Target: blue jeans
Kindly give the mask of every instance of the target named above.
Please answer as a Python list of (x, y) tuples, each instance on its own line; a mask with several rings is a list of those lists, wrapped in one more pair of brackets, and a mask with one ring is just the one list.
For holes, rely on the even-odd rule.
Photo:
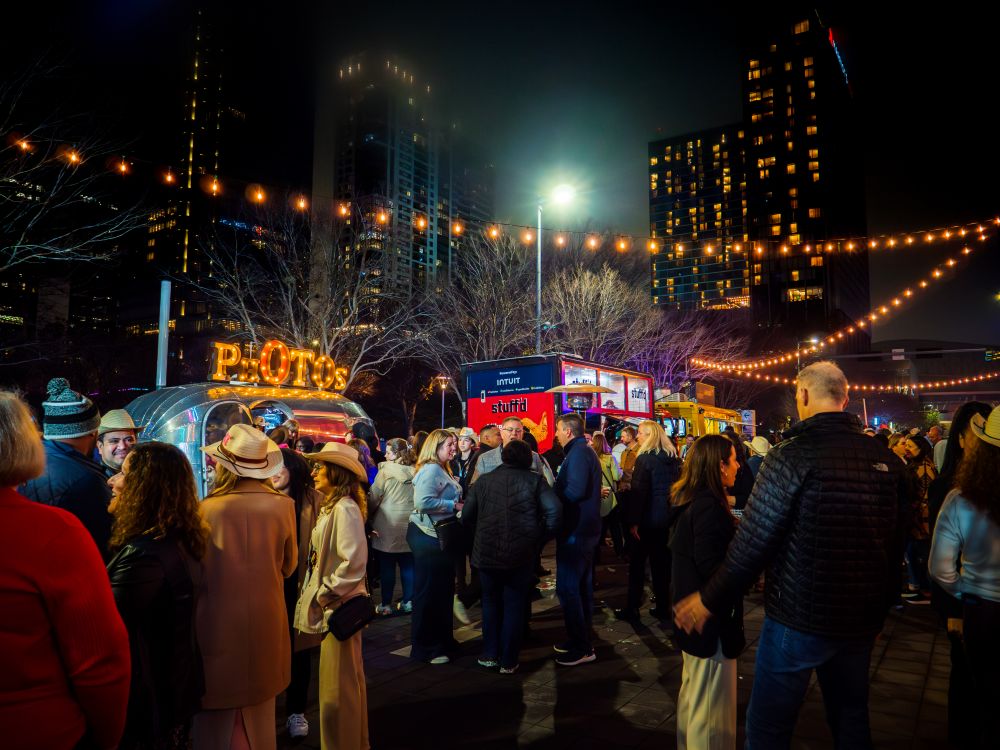
[(500, 667), (511, 668), (518, 664), (520, 648), (525, 626), (525, 609), (528, 605), (528, 597), (534, 578), (534, 563), (515, 569), (479, 569), (479, 576), (482, 589), (483, 629), (483, 659), (499, 659)]
[(557, 565), (556, 592), (563, 610), (569, 651), (570, 655), (580, 656), (592, 653), (591, 638), (593, 603), (593, 572), (592, 563), (595, 544), (593, 540), (578, 540), (573, 543), (558, 543), (557, 548)]
[(746, 750), (773, 750), (789, 748), (799, 711), (813, 670), (816, 670), (836, 748), (859, 750), (872, 747), (868, 709), (869, 685), (868, 676), (873, 638), (839, 640), (796, 631), (765, 617), (758, 644), (753, 687), (746, 717)]
[(391, 604), (396, 581), (396, 566), (398, 565), (400, 573), (402, 592), (401, 602), (411, 602), (413, 594), (414, 566), (413, 554), (409, 552), (403, 553), (390, 553), (382, 551), (378, 551), (380, 571), (381, 603), (387, 606)]

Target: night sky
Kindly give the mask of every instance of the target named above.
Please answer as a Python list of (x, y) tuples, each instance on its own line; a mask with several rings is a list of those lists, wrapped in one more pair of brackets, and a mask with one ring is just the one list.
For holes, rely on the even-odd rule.
[[(431, 83), (436, 105), (463, 129), (497, 165), (497, 219), (533, 223), (535, 195), (558, 181), (571, 181), (583, 188), (583, 198), (563, 215), (549, 214), (545, 224), (644, 234), (648, 232), (647, 141), (739, 120), (742, 48), (746, 35), (768, 23), (747, 11), (678, 9), (676, 4), (503, 4), (376, 4), (310, 3), (243, 3), (220, 12), (227, 51), (226, 102), (247, 114), (246, 124), (232, 138), (222, 171), (242, 179), (309, 187), (316, 63), (365, 50), (381, 59), (388, 54), (409, 62), (418, 78)], [(820, 11), (837, 30), (865, 128), (869, 231), (873, 234), (961, 223), (1000, 215), (1000, 148), (994, 119), (985, 116), (1000, 88), (994, 38), (998, 12), (968, 6), (931, 13), (895, 3), (892, 8)], [(175, 163), (185, 59), (178, 41), (190, 16), (190, 3), (116, 1), (57, 13), (41, 2), (20, 10), (6, 29), (5, 71), (43, 51), (66, 64), (58, 100), (62, 109), (88, 108), (96, 113), (95, 122), (134, 144), (136, 154), (155, 163)], [(1000, 344), (1000, 241), (995, 239), (956, 276), (875, 332), (876, 339), (915, 338)], [(937, 245), (872, 256), (872, 301), (877, 304), (932, 268), (947, 252)]]

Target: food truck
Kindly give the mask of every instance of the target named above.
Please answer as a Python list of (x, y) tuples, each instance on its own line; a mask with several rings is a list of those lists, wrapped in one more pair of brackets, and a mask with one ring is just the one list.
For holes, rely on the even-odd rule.
[(657, 400), (654, 405), (656, 418), (664, 427), (669, 436), (680, 439), (690, 435), (697, 437), (707, 434), (718, 434), (730, 426), (743, 435), (745, 440), (750, 440), (755, 434), (755, 421), (749, 412), (719, 407), (694, 401), (680, 400)]
[(245, 358), (241, 348), (234, 344), (214, 342), (210, 382), (166, 387), (140, 396), (125, 407), (136, 423), (146, 425), (141, 435), (142, 441), (157, 440), (175, 445), (183, 451), (193, 466), (201, 495), (208, 490), (208, 473), (201, 447), (221, 440), (233, 424), (253, 424), (257, 417), (262, 417), (268, 430), (292, 418), (299, 422), (299, 435), (308, 435), (318, 442), (347, 440), (355, 423), (364, 422), (374, 427), (373, 422), (361, 407), (336, 391), (346, 385), (347, 370), (337, 367), (330, 358), (308, 350), (296, 350), (276, 341), (265, 343), (259, 359)]
[[(575, 411), (583, 415), (588, 429), (602, 429), (609, 418), (651, 419), (653, 415), (652, 380), (647, 374), (587, 361), (573, 355), (554, 353), (462, 364), (462, 371), (465, 387), (468, 426), (478, 431), (488, 423), (500, 424), (508, 416), (519, 417), (538, 443), (540, 453), (552, 447), (556, 419), (560, 414)], [(571, 385), (602, 386), (611, 391), (604, 393), (549, 393), (550, 388)]]

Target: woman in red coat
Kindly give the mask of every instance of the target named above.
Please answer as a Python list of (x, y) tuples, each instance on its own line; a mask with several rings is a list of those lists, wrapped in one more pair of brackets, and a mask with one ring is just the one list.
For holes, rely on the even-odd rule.
[(41, 442), (26, 405), (14, 394), (0, 391), (0, 613), (0, 743), (8, 750), (70, 750), (83, 741), (94, 747), (110, 750), (118, 745), (125, 724), (130, 672), (129, 643), (126, 631), (117, 611), (101, 556), (90, 534), (75, 516), (61, 509), (32, 502), (19, 495), (13, 488), (44, 473), (44, 454)]

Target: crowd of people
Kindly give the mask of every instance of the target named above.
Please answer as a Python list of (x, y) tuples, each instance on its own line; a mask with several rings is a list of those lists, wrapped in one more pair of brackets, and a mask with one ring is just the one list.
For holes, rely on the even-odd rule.
[(556, 664), (573, 668), (596, 660), (593, 629), (595, 573), (603, 553), (629, 566), (626, 600), (614, 616), (637, 623), (643, 607), (665, 624), (684, 655), (676, 731), (679, 748), (736, 747), (738, 657), (745, 647), (742, 599), (754, 586), (763, 591), (765, 611), (746, 722), (748, 747), (787, 747), (813, 671), (818, 677), (836, 746), (869, 748), (868, 669), (873, 645), (891, 608), (933, 603), (952, 642), (949, 730), (958, 747), (987, 746), (986, 719), (998, 696), (1000, 587), (1000, 409), (974, 401), (957, 410), (947, 438), (940, 429), (895, 433), (865, 429), (846, 408), (848, 382), (835, 364), (820, 362), (801, 370), (795, 390), (800, 421), (774, 443), (759, 435), (746, 443), (733, 429), (676, 443), (653, 419), (624, 427), (618, 436), (588, 431), (577, 413), (556, 417), (554, 446), (544, 453), (517, 416), (480, 429), (441, 429), (380, 443), (363, 423), (347, 441), (313, 442), (293, 419), (266, 433), (264, 425), (234, 424), (220, 441), (202, 448), (215, 472), (210, 492), (200, 501), (190, 461), (173, 445), (142, 440), (142, 428), (122, 409), (104, 414), (60, 377), (51, 381), (40, 421), (16, 394), (0, 392), (0, 602), (0, 726), (14, 748), (274, 748), (276, 699), (285, 692), (285, 729), (292, 738), (311, 733), (305, 714), (316, 648), (320, 745), (341, 750), (369, 748), (362, 628), (371, 617), (410, 617), (410, 658), (434, 665), (447, 664), (456, 652), (455, 623), (469, 625), (471, 606), (481, 602), (482, 640), (478, 664), (502, 674), (517, 673), (547, 543), (555, 540), (557, 593), (566, 637), (554, 646)]

